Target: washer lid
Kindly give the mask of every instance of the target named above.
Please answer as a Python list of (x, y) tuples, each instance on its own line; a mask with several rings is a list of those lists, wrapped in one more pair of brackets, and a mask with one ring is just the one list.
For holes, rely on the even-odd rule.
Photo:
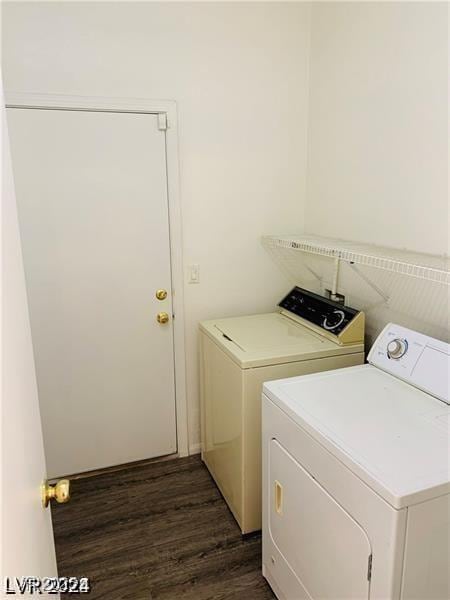
[(395, 508), (401, 508), (450, 492), (449, 419), (450, 407), (422, 391), (370, 365), (364, 365), (271, 382), (264, 384), (264, 393), (277, 405)]
[(246, 368), (305, 360), (345, 353), (363, 352), (363, 344), (342, 347), (290, 318), (279, 313), (264, 314), (236, 317), (207, 321), (200, 324), (201, 330), (219, 344), (242, 368)]

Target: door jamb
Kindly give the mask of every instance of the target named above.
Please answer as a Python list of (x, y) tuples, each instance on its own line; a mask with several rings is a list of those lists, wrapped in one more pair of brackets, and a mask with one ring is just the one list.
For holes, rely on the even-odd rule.
[(166, 151), (166, 167), (170, 241), (170, 254), (172, 285), (172, 306), (175, 317), (173, 321), (176, 423), (178, 456), (189, 456), (188, 421), (186, 383), (184, 293), (183, 284), (182, 226), (179, 181), (177, 106), (174, 100), (161, 100), (80, 96), (5, 91), (6, 108), (12, 108), (83, 111), (94, 112), (119, 112), (145, 114), (166, 114), (167, 127), (165, 131)]

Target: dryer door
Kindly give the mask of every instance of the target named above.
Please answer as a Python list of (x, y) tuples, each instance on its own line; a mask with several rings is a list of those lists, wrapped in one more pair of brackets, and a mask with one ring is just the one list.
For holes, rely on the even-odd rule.
[(270, 501), (269, 527), (272, 540), (311, 599), (361, 599), (369, 597), (369, 567), (371, 552), (370, 542), (365, 532), (360, 526), (302, 467), (276, 440), (272, 439), (270, 445), (269, 471)]

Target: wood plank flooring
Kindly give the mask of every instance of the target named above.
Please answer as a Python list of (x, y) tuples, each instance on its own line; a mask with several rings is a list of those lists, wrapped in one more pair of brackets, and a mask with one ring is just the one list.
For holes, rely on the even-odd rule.
[(261, 539), (259, 534), (243, 539), (238, 527), (199, 456), (123, 468), (123, 470), (72, 481), (72, 498), (68, 504), (54, 506), (52, 510), (59, 576), (85, 576), (91, 579), (92, 592), (85, 596), (93, 600), (175, 600), (179, 598), (187, 600), (269, 600), (275, 598), (261, 574)]

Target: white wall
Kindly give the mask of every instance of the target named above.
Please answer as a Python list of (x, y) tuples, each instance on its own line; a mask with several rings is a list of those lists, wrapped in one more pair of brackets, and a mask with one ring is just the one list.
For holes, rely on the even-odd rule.
[(318, 3), (313, 6), (312, 20), (309, 119), (308, 197), (306, 211), (307, 228), (317, 233), (440, 254), (448, 249), (448, 207), (447, 184), (448, 105), (447, 86), (448, 74), (447, 3), (353, 3)]
[(309, 26), (308, 4), (260, 3), (227, 3), (35, 2), (3, 3), (3, 57), (5, 86), (7, 90), (88, 95), (176, 99), (179, 111), (179, 140), (185, 264), (200, 263), (200, 285), (185, 285), (188, 398), (190, 445), (195, 448), (199, 441), (199, 421), (197, 359), (197, 326), (200, 319), (270, 310), (286, 289), (286, 280), (261, 247), (259, 239), (262, 233), (298, 231), (303, 228), (306, 156), (306, 120)]
[[(448, 3), (421, 2), (328, 2), (314, 4), (311, 18), (311, 69), (309, 90), (308, 182), (305, 214), (306, 231), (353, 240), (437, 254), (449, 252), (449, 198), (448, 197)], [(448, 309), (432, 313), (437, 303), (432, 291), (440, 295), (441, 307), (445, 305), (444, 289), (431, 290), (428, 298), (423, 290), (426, 284), (414, 285), (386, 279), (382, 283), (398, 298), (390, 307), (380, 307), (368, 313), (368, 331), (373, 335), (390, 319), (448, 338)], [(351, 293), (356, 296), (368, 286), (352, 278)], [(381, 300), (373, 294), (373, 302)]]

